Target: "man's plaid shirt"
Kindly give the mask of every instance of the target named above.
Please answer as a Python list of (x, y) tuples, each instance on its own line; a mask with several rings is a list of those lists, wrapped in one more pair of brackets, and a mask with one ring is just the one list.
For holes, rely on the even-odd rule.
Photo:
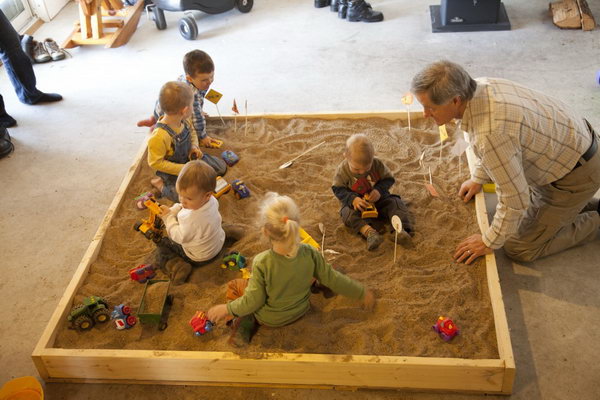
[(507, 238), (517, 232), (519, 224), (529, 204), (529, 186), (539, 187), (550, 184), (568, 174), (591, 144), (591, 135), (583, 119), (563, 102), (510, 81), (492, 78), (479, 78), (476, 93), (467, 106), (459, 127), (467, 133), (477, 159), (471, 179), (481, 184), (493, 181), (496, 185), (498, 203), (493, 221), (488, 230), (482, 234), (485, 245), (494, 249), (502, 247)]

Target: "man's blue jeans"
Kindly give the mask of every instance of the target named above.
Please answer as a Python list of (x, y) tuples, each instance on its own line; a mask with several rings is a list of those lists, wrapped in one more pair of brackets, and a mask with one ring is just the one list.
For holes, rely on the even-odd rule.
[[(36, 88), (36, 80), (31, 61), (22, 49), (19, 36), (3, 12), (0, 9), (0, 57), (18, 97), (21, 102), (27, 104), (34, 104), (44, 94)], [(5, 114), (4, 102), (0, 94), (0, 115)]]

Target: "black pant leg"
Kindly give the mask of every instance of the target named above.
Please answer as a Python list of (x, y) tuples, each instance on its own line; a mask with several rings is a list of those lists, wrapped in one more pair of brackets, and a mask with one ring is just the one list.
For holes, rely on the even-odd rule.
[(379, 213), (379, 218), (385, 219), (387, 223), (391, 223), (391, 219), (395, 214), (401, 219), (403, 228), (407, 233), (412, 234), (412, 225), (409, 218), (408, 208), (402, 200), (400, 196), (396, 195), (388, 195), (376, 202), (375, 205)]

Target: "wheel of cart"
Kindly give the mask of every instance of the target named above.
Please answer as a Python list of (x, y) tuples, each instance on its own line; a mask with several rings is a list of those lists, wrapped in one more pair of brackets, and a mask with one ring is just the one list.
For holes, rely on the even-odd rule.
[[(197, 38), (198, 34), (198, 26), (193, 14), (189, 11), (201, 11), (208, 14), (220, 14), (236, 8), (242, 13), (249, 13), (253, 7), (253, 0), (143, 0), (151, 3), (147, 5), (147, 11), (150, 15), (158, 30), (164, 30), (167, 26), (164, 11), (181, 12), (190, 12), (183, 16), (179, 21), (179, 29), (181, 36), (188, 40), (193, 40)], [(140, 0), (124, 0), (127, 1), (142, 1)]]
[(197, 24), (193, 15), (189, 13), (179, 20), (179, 29), (181, 36), (187, 40), (195, 40), (198, 35), (198, 29)]
[(236, 6), (240, 12), (245, 13), (249, 13), (253, 6), (253, 0), (236, 0)]
[(163, 30), (167, 28), (166, 20), (164, 12), (164, 10), (155, 5), (153, 6), (152, 7), (152, 13), (153, 19), (158, 30)]

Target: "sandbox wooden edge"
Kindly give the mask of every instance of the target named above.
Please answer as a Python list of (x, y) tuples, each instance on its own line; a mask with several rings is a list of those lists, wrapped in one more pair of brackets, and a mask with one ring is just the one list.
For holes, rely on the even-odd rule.
[[(126, 190), (140, 168), (145, 157), (146, 145), (144, 141), (116, 194), (100, 226), (48, 323), (32, 354), (32, 359), (41, 377), (47, 382), (108, 383), (227, 386), (298, 387), (333, 389), (385, 388), (415, 390), (511, 394), (515, 373), (514, 359), (494, 254), (486, 255), (486, 269), (498, 344), (499, 359), (470, 359), (392, 356), (273, 353), (260, 353), (248, 358), (229, 352), (69, 349), (52, 348), (61, 321), (68, 315), (74, 297), (85, 278), (101, 247), (102, 241), (116, 211), (123, 201)], [(408, 120), (408, 115), (403, 110), (365, 113), (326, 113), (249, 115), (248, 119), (265, 118), (275, 119), (308, 118), (335, 119), (384, 118), (394, 120)], [(480, 229), (485, 229), (488, 220), (483, 193), (476, 196), (476, 210)], [(421, 118), (422, 112), (411, 113), (411, 118)]]

